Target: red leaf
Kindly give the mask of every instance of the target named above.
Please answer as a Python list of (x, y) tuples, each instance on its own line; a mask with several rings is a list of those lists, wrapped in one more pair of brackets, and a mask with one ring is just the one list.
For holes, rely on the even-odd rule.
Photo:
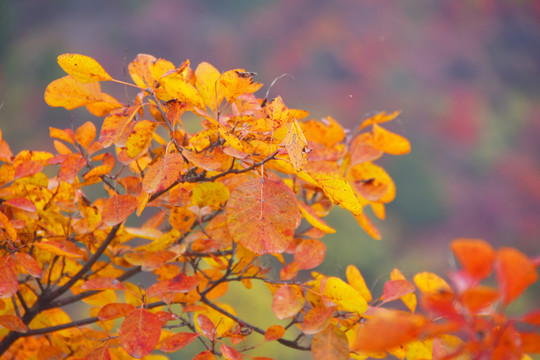
[(16, 253), (15, 255), (18, 262), (21, 267), (32, 276), (37, 278), (41, 278), (42, 274), (42, 269), (40, 264), (30, 255), (26, 253)]
[(31, 161), (26, 161), (19, 164), (15, 169), (14, 181), (15, 180), (24, 177), (33, 175), (38, 173), (43, 169), (43, 165), (41, 162), (33, 160), (29, 160)]
[(390, 280), (385, 283), (383, 293), (381, 297), (385, 303), (398, 299), (408, 294), (413, 293), (415, 289), (414, 285), (406, 280)]
[(27, 326), (25, 325), (21, 319), (17, 316), (9, 314), (4, 314), (6, 315), (0, 315), (0, 325), (1, 325), (7, 329), (21, 333), (26, 333), (28, 330)]
[(504, 297), (505, 304), (508, 304), (521, 295), (527, 287), (537, 281), (538, 277), (535, 266), (529, 258), (518, 250), (511, 248), (502, 248), (497, 251), (495, 267), (497, 279), (502, 293)]
[(533, 325), (540, 326), (540, 309), (536, 310), (535, 310), (523, 316), (521, 320), (522, 321)]
[(312, 355), (315, 360), (345, 360), (349, 359), (349, 344), (346, 335), (338, 328), (331, 324), (323, 331), (315, 334), (312, 341), (311, 350)]
[(283, 253), (293, 242), (294, 231), (296, 227), (296, 220), (299, 213), (296, 196), (292, 190), (282, 182), (262, 178), (249, 181), (237, 187), (231, 194), (226, 206), (226, 212), (229, 231), (234, 239), (250, 250), (260, 255), (270, 253)]
[(326, 247), (324, 243), (318, 240), (314, 239), (307, 239), (303, 241), (296, 247), (294, 255), (294, 262), (299, 269), (311, 269), (316, 267), (322, 263), (324, 259), (326, 252)]
[(125, 290), (124, 285), (118, 280), (114, 278), (106, 277), (100, 277), (94, 278), (89, 280), (81, 286), (81, 289), (86, 290), (105, 290), (109, 289), (116, 290)]
[(189, 344), (197, 338), (200, 334), (186, 333), (177, 333), (167, 338), (160, 344), (160, 350), (167, 353), (174, 352), (183, 348)]
[(107, 345), (103, 345), (105, 346), (100, 346), (90, 351), (86, 356), (84, 360), (111, 360), (111, 356)]
[(158, 316), (142, 308), (137, 308), (128, 314), (122, 324), (119, 331), (119, 339), (123, 348), (127, 353), (136, 358), (140, 358), (149, 354), (154, 350), (159, 341), (161, 330), (161, 322)]
[(235, 349), (231, 347), (224, 344), (220, 345), (220, 349), (224, 357), (228, 360), (242, 360), (243, 358), (242, 354)]
[(470, 239), (460, 238), (452, 241), (450, 246), (456, 257), (462, 265), (465, 271), (472, 277), (479, 280), (489, 276), (493, 268), (493, 264), (495, 257), (495, 251), (489, 243), (481, 239)]
[(10, 199), (5, 201), (5, 204), (27, 211), (31, 212), (35, 212), (37, 210), (33, 202), (26, 198), (12, 198)]
[(197, 322), (202, 333), (208, 338), (212, 341), (214, 341), (216, 336), (216, 328), (214, 324), (207, 316), (203, 314), (199, 314), (197, 317)]
[(292, 317), (298, 313), (303, 307), (305, 302), (304, 294), (302, 288), (297, 285), (284, 285), (278, 289), (275, 293), (273, 297), (272, 304), (272, 310), (277, 318), (281, 320), (287, 318)]
[(104, 306), (100, 309), (97, 316), (100, 321), (110, 320), (125, 316), (133, 311), (135, 308), (133, 305), (125, 303), (112, 303)]
[(106, 200), (103, 206), (102, 217), (104, 223), (109, 226), (114, 226), (121, 223), (126, 220), (129, 215), (137, 208), (137, 202), (136, 198), (130, 195), (115, 195), (110, 198)]
[(8, 259), (3, 256), (0, 260), (0, 298), (8, 298), (16, 294), (18, 289), (18, 282), (17, 277), (10, 263), (8, 263)]
[(169, 280), (164, 280), (156, 283), (150, 286), (147, 290), (147, 296), (150, 298), (154, 296), (163, 296), (164, 294), (171, 293), (181, 292), (182, 293), (188, 292), (196, 288), (199, 283), (199, 278), (196, 276), (187, 276), (183, 274), (180, 274)]

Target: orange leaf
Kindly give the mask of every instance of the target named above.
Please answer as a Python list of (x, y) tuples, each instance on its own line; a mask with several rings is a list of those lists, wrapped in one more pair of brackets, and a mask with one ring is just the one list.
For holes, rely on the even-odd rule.
[(83, 258), (83, 252), (79, 249), (72, 243), (66, 242), (65, 241), (59, 242), (51, 240), (47, 240), (49, 241), (44, 241), (33, 243), (33, 246), (37, 247), (41, 249), (56, 255), (63, 256), (70, 258)]
[(12, 198), (10, 199), (5, 201), (4, 203), (13, 207), (27, 211), (31, 212), (35, 212), (37, 209), (33, 202), (26, 198)]
[(143, 120), (136, 123), (126, 142), (127, 153), (131, 158), (135, 158), (138, 155), (144, 152), (149, 148), (152, 141), (152, 137), (158, 125), (157, 123), (152, 121), (147, 120)]
[(226, 206), (226, 211), (228, 226), (233, 239), (252, 251), (260, 255), (268, 253), (281, 253), (291, 246), (296, 226), (296, 220), (298, 216), (298, 208), (296, 196), (283, 182), (262, 178), (249, 181), (237, 187), (231, 194)]
[(72, 130), (70, 129), (60, 129), (52, 127), (49, 127), (50, 137), (65, 141), (73, 145), (74, 145), (74, 134)]
[(28, 328), (18, 316), (7, 314), (3, 315), (0, 315), (0, 325), (1, 325), (7, 329), (21, 333), (26, 333), (28, 330)]
[(401, 298), (406, 295), (413, 293), (415, 289), (414, 285), (407, 281), (408, 280), (392, 280), (388, 281), (384, 284), (384, 288), (383, 293), (381, 297), (384, 303), (392, 301)]
[(265, 332), (264, 337), (266, 341), (271, 341), (279, 339), (284, 335), (286, 330), (283, 326), (279, 325), (271, 325)]
[(16, 230), (11, 222), (8, 218), (4, 213), (0, 212), (0, 223), (4, 229), (8, 239), (12, 241), (16, 241), (18, 236)]
[(529, 258), (518, 250), (511, 248), (502, 248), (497, 251), (495, 265), (496, 275), (500, 289), (503, 295), (505, 304), (509, 304), (523, 293), (527, 287), (536, 282), (538, 278), (535, 266)]
[(197, 317), (197, 323), (202, 333), (208, 338), (212, 341), (214, 341), (216, 337), (216, 328), (214, 324), (207, 316), (203, 314), (199, 314)]
[(102, 214), (102, 218), (104, 223), (109, 226), (114, 226), (123, 222), (133, 213), (137, 207), (137, 202), (136, 198), (130, 195), (119, 195), (115, 194), (110, 198), (106, 200), (103, 206)]
[(522, 332), (519, 334), (521, 338), (522, 348), (523, 352), (528, 353), (536, 353), (536, 354), (540, 353), (540, 334), (535, 332), (536, 333), (528, 332)]
[(468, 308), (472, 313), (475, 313), (482, 310), (491, 305), (497, 300), (499, 296), (499, 292), (495, 289), (490, 287), (484, 286), (479, 286), (467, 289), (461, 294), (462, 300), (462, 304)]
[(17, 293), (18, 287), (18, 283), (17, 276), (8, 260), (5, 256), (0, 259), (0, 298), (8, 298), (12, 296)]
[(228, 360), (242, 360), (243, 358), (242, 354), (237, 350), (234, 348), (224, 344), (223, 343), (220, 347), (223, 356)]
[(144, 89), (148, 87), (153, 89), (155, 81), (150, 70), (150, 65), (157, 60), (154, 56), (145, 54), (138, 54), (134, 60), (128, 65), (128, 70), (132, 79), (136, 85)]
[(522, 321), (533, 325), (540, 326), (540, 309), (536, 310), (535, 310), (523, 316), (521, 320)]
[(370, 291), (366, 284), (364, 279), (357, 267), (353, 265), (349, 265), (346, 269), (346, 275), (348, 283), (361, 294), (364, 299), (368, 302), (372, 300), (372, 296)]
[(166, 189), (167, 188), (174, 184), (180, 174), (183, 163), (183, 159), (181, 155), (177, 153), (164, 154), (164, 157), (159, 157), (158, 160), (149, 166), (142, 182), (143, 190), (149, 194)]
[(101, 129), (99, 140), (100, 143), (102, 143), (103, 147), (106, 148), (113, 144), (120, 136), (125, 127), (131, 122), (133, 118), (140, 108), (140, 106), (132, 106), (119, 109), (114, 111), (108, 116), (104, 120)]
[(160, 281), (150, 286), (147, 290), (147, 294), (148, 298), (155, 296), (160, 297), (169, 293), (174, 293), (178, 292), (185, 293), (190, 291), (196, 288), (199, 284), (199, 280), (197, 276), (187, 276), (183, 274), (179, 274), (172, 279)]
[(308, 335), (315, 334), (323, 330), (328, 327), (335, 311), (337, 306), (332, 306), (330, 307), (315, 307), (310, 310), (306, 315), (302, 324), (302, 329), (303, 333)]
[(303, 307), (305, 302), (304, 294), (302, 288), (297, 285), (284, 285), (279, 288), (275, 293), (273, 297), (272, 304), (272, 310), (276, 317), (280, 320), (295, 316)]
[(197, 338), (200, 334), (188, 333), (177, 333), (162, 341), (162, 342), (159, 348), (162, 351), (168, 353), (177, 351), (183, 348), (189, 344)]
[(84, 359), (85, 360), (112, 360), (109, 349), (107, 345), (103, 345), (105, 346), (100, 346), (93, 349), (88, 353)]
[(85, 149), (93, 142), (96, 136), (96, 129), (95, 125), (91, 122), (87, 121), (76, 129), (74, 135), (75, 141), (79, 144)]
[(70, 110), (97, 102), (102, 99), (101, 90), (99, 83), (93, 83), (89, 84), (81, 83), (71, 76), (67, 75), (50, 83), (47, 87), (45, 92), (44, 99), (49, 106), (56, 107), (63, 107)]
[(372, 137), (368, 139), (367, 143), (373, 147), (386, 153), (396, 155), (401, 155), (409, 153), (411, 151), (411, 147), (409, 141), (405, 138), (399, 135), (389, 131), (383, 128), (376, 124), (373, 124), (373, 133)]
[(24, 177), (33, 175), (38, 173), (43, 169), (43, 165), (40, 161), (30, 160), (31, 161), (27, 161), (20, 163), (22, 164), (17, 165), (15, 169), (14, 180)]
[(211, 351), (210, 350), (206, 350), (196, 355), (192, 360), (215, 360), (215, 358)]
[(324, 259), (326, 252), (326, 247), (324, 243), (318, 240), (314, 239), (305, 239), (296, 247), (294, 255), (294, 262), (299, 269), (311, 269), (316, 267), (322, 263)]
[(338, 328), (331, 323), (325, 330), (316, 334), (313, 338), (311, 346), (311, 354), (315, 360), (345, 360), (349, 359), (349, 344), (346, 335)]
[(157, 344), (158, 344), (161, 332), (161, 322), (158, 316), (142, 308), (137, 308), (128, 314), (125, 318), (119, 330), (119, 339), (123, 348), (127, 353), (136, 358), (140, 358), (149, 354), (155, 349)]
[(98, 278), (93, 278), (85, 282), (81, 287), (81, 289), (86, 290), (105, 290), (109, 289), (114, 290), (125, 290), (124, 285), (118, 280), (114, 278), (108, 277), (96, 277)]
[(197, 218), (196, 214), (184, 207), (175, 207), (170, 211), (169, 218), (169, 222), (172, 227), (177, 230), (183, 232), (188, 232), (191, 228)]
[(383, 111), (376, 114), (375, 115), (368, 118), (363, 121), (359, 129), (362, 129), (370, 125), (372, 125), (378, 123), (382, 123), (390, 121), (396, 118), (400, 113), (400, 111), (395, 111), (389, 114), (387, 114)]
[(490, 275), (492, 271), (495, 258), (495, 251), (489, 243), (481, 239), (470, 239), (460, 238), (452, 241), (450, 246), (454, 254), (468, 274), (475, 279), (480, 280)]
[(257, 91), (262, 85), (261, 83), (253, 82), (252, 76), (255, 74), (247, 72), (243, 69), (235, 69), (223, 73), (219, 79), (220, 81), (221, 89), (228, 102), (232, 102), (240, 95), (247, 93), (253, 93)]
[(64, 54), (57, 57), (58, 63), (62, 69), (79, 81), (83, 83), (90, 83), (100, 81), (112, 80), (112, 78), (95, 59), (84, 55), (76, 54)]
[(104, 306), (100, 309), (97, 315), (98, 319), (101, 321), (111, 320), (116, 318), (123, 317), (132, 312), (135, 308), (133, 305), (125, 303), (112, 303)]
[(352, 349), (356, 351), (369, 352), (379, 352), (386, 351), (401, 345), (404, 345), (419, 338), (426, 324), (426, 319), (421, 316), (399, 311), (393, 311), (384, 309), (380, 309), (368, 320), (360, 325), (355, 339), (352, 345)]
[(40, 264), (30, 255), (26, 253), (22, 253), (16, 252), (15, 256), (19, 264), (26, 272), (32, 276), (37, 278), (41, 278), (42, 274), (42, 269)]

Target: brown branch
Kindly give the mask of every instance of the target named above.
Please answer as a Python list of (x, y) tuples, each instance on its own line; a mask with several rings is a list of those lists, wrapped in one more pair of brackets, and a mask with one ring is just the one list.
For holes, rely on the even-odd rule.
[[(208, 300), (206, 297), (202, 296), (200, 301), (208, 306), (238, 323), (243, 325), (264, 336), (266, 331), (253, 325), (247, 323), (243, 320), (230, 313)], [(306, 351), (310, 351), (312, 347), (308, 346), (303, 346), (299, 345), (297, 341), (292, 341), (281, 338), (276, 340), (278, 342), (288, 347), (299, 350)]]

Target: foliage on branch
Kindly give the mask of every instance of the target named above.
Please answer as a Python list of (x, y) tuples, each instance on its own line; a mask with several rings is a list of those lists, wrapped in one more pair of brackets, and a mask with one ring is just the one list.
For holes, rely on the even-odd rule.
[[(457, 239), (450, 246), (463, 269), (450, 272), (450, 283), (429, 272), (416, 274), (411, 283), (395, 268), (379, 297), (372, 295), (357, 267), (347, 267), (346, 280), (313, 272), (307, 281), (299, 281), (298, 272), (313, 269), (324, 261), (326, 247), (320, 238), (336, 231), (323, 220), (335, 204), (349, 210), (368, 234), (380, 240), (380, 233), (363, 211), (369, 207), (380, 220), (385, 218), (385, 205), (395, 199), (395, 185), (384, 169), (372, 162), (386, 154), (401, 155), (410, 151), (409, 141), (380, 125), (396, 118), (398, 113), (379, 113), (364, 120), (354, 132), (345, 131), (332, 117), (309, 121), (307, 111), (288, 108), (280, 97), (259, 99), (253, 94), (263, 85), (253, 80), (254, 74), (239, 68), (222, 73), (206, 62), (192, 69), (188, 60), (177, 67), (168, 61), (141, 54), (127, 67), (134, 84), (116, 80), (94, 59), (78, 54), (62, 54), (57, 62), (69, 74), (49, 84), (44, 96), (47, 104), (72, 109), (85, 106), (93, 115), (104, 118), (99, 132), (91, 121), (75, 129), (49, 128), (57, 152), (23, 151), (15, 156), (0, 135), (0, 254), (0, 354), (6, 358), (130, 359), (148, 357), (155, 349), (171, 354), (196, 341), (202, 350), (194, 359), (251, 359), (246, 339), (258, 333), (267, 342), (276, 341), (287, 347), (311, 352), (315, 359), (339, 359), (393, 356), (411, 359), (477, 358), (520, 359), (525, 352), (539, 352), (540, 335), (532, 328), (540, 325), (538, 310), (520, 317), (506, 317), (505, 308), (537, 280), (538, 258), (532, 259), (512, 248), (494, 249), (483, 240)], [(272, 315), (289, 323), (262, 328), (238, 317), (234, 307), (219, 301), (233, 281), (251, 289), (255, 281), (266, 284), (272, 295)], [(133, 99), (125, 105), (100, 89), (103, 80), (138, 89)], [(88, 316), (72, 319), (62, 307), (83, 302), (89, 305)], [(272, 256), (282, 264), (278, 278), (271, 276), (260, 256)], [(202, 129), (194, 134), (185, 130), (183, 123), (189, 114), (199, 119)], [(132, 279), (142, 271), (152, 275), (153, 281), (144, 285)], [(497, 286), (479, 284), (494, 271)], [(382, 306), (401, 299), (405, 311)], [(425, 315), (416, 313), (417, 293)]]

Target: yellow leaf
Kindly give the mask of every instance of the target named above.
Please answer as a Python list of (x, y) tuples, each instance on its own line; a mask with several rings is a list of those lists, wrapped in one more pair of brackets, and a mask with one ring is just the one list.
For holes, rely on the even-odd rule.
[(336, 232), (336, 230), (328, 225), (325, 221), (316, 215), (314, 210), (310, 207), (302, 202), (299, 202), (299, 208), (301, 213), (308, 222), (310, 224), (314, 227), (326, 233), (331, 234)]
[(213, 209), (216, 210), (220, 209), (222, 205), (226, 203), (229, 198), (230, 194), (229, 190), (226, 186), (221, 183), (217, 182), (207, 182), (203, 183), (200, 183), (195, 186), (192, 191), (192, 202), (200, 207), (209, 206)]
[(45, 92), (44, 99), (49, 106), (56, 107), (63, 107), (70, 110), (96, 102), (101, 101), (102, 97), (101, 90), (99, 83), (86, 84), (78, 81), (70, 75), (68, 75), (50, 83), (47, 87)]
[(133, 106), (131, 107), (127, 107), (113, 112), (108, 116), (104, 120), (102, 126), (99, 140), (105, 148), (113, 144), (121, 135), (124, 129), (132, 120), (137, 113), (141, 106)]
[(346, 275), (348, 283), (360, 293), (364, 298), (368, 302), (372, 300), (372, 295), (361, 273), (357, 268), (357, 267), (353, 265), (349, 265), (346, 269)]
[(16, 241), (17, 239), (17, 232), (10, 221), (4, 213), (0, 212), (0, 223), (4, 229), (8, 239), (12, 241)]
[(325, 172), (321, 171), (308, 171), (307, 172), (317, 183), (332, 202), (350, 211), (355, 215), (362, 214), (363, 207), (356, 196), (351, 186), (351, 184), (340, 175), (336, 173)]
[(96, 136), (96, 129), (95, 125), (91, 122), (87, 121), (76, 129), (74, 136), (76, 142), (86, 149), (94, 140)]
[(147, 120), (143, 120), (136, 123), (126, 142), (127, 154), (132, 158), (134, 158), (141, 153), (146, 151), (149, 147), (151, 143), (153, 136), (158, 124), (152, 121)]
[(385, 111), (379, 113), (364, 120), (359, 129), (360, 130), (370, 125), (372, 125), (377, 123), (381, 123), (390, 121), (396, 118), (400, 113), (400, 111), (395, 111), (389, 114), (388, 115)]
[(164, 77), (160, 80), (167, 92), (172, 96), (178, 99), (179, 101), (184, 102), (191, 106), (195, 107), (199, 109), (206, 109), (202, 98), (197, 89), (191, 84), (185, 81), (180, 74), (173, 73)]
[(206, 62), (201, 62), (197, 67), (195, 71), (196, 79), (196, 86), (201, 96), (203, 101), (206, 105), (209, 108), (216, 113), (218, 106), (221, 102), (223, 98), (223, 94), (217, 88), (217, 84), (220, 76), (220, 72), (216, 68), (210, 64)]
[(288, 129), (285, 137), (283, 140), (282, 145), (284, 145), (287, 151), (292, 164), (296, 170), (300, 171), (307, 165), (308, 161), (308, 156), (309, 148), (307, 144), (307, 141), (297, 121), (294, 120), (288, 124)]
[(326, 299), (331, 301), (337, 305), (339, 310), (353, 312), (360, 314), (364, 313), (367, 309), (367, 302), (363, 295), (356, 289), (339, 278), (335, 277), (328, 277), (324, 285), (324, 289), (321, 295)]
[(95, 59), (84, 55), (76, 54), (65, 54), (58, 56), (57, 60), (62, 69), (79, 81), (85, 83), (112, 80), (112, 78)]
[(421, 292), (425, 294), (429, 294), (438, 293), (442, 291), (448, 292), (452, 292), (451, 288), (445, 280), (441, 278), (437, 275), (433, 273), (427, 272), (422, 272), (415, 275), (413, 279), (418, 288)]
[[(33, 243), (33, 247), (34, 246), (41, 249), (56, 255), (63, 256), (70, 258), (83, 258), (82, 250), (76, 248), (74, 244), (66, 242), (58, 242), (50, 240), (49, 241), (45, 241)], [(72, 245), (74, 246), (68, 246), (68, 244)]]

